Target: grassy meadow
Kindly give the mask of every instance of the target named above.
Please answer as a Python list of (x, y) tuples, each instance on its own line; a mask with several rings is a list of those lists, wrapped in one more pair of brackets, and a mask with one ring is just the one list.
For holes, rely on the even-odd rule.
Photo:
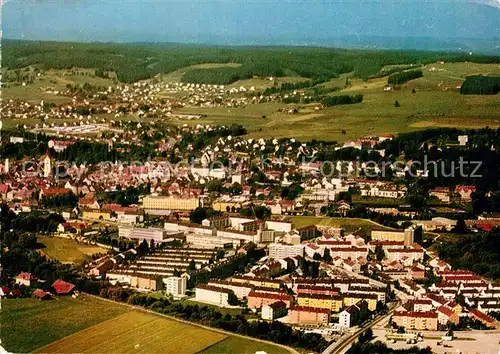
[(79, 243), (73, 240), (59, 237), (51, 237), (38, 235), (37, 238), (39, 244), (43, 245), (42, 250), (49, 258), (58, 260), (64, 263), (79, 263), (91, 259), (92, 254), (107, 252), (106, 249), (96, 246)]
[[(423, 77), (410, 81), (388, 92), (383, 89), (387, 81), (387, 77), (376, 78), (365, 81), (354, 77), (350, 72), (320, 85), (328, 87), (336, 87), (343, 88), (331, 95), (350, 94), (362, 94), (364, 98), (362, 103), (329, 107), (316, 111), (309, 105), (289, 105), (282, 103), (251, 104), (238, 108), (214, 107), (189, 107), (178, 109), (176, 113), (205, 114), (205, 118), (189, 121), (168, 117), (169, 122), (176, 124), (229, 124), (236, 123), (241, 124), (247, 128), (251, 137), (293, 137), (303, 140), (317, 139), (343, 141), (370, 135), (395, 134), (434, 127), (457, 127), (461, 128), (500, 127), (500, 100), (498, 96), (460, 95), (459, 88), (466, 76), (479, 74), (500, 76), (500, 64), (480, 64), (464, 62), (460, 63), (433, 63), (422, 67)], [(42, 92), (41, 87), (52, 87), (56, 89), (63, 89), (67, 83), (88, 83), (104, 86), (112, 85), (112, 80), (85, 75), (80, 69), (77, 74), (62, 70), (49, 70), (45, 77), (31, 85), (7, 87), (3, 89), (3, 98), (18, 98), (36, 102), (43, 100), (58, 103), (69, 101), (69, 97), (58, 96)], [(163, 75), (163, 82), (179, 82), (184, 74), (191, 69), (205, 69), (231, 67), (239, 67), (237, 63), (208, 63), (185, 67)], [(227, 87), (254, 86), (258, 91), (272, 86), (272, 82), (263, 77), (254, 78), (235, 82)], [(280, 82), (296, 82), (308, 79), (298, 76), (288, 76), (276, 79)], [(298, 114), (289, 114), (278, 111), (295, 106), (298, 110)], [(3, 123), (7, 126), (24, 122), (20, 119)], [(184, 93), (168, 94), (160, 92), (159, 97), (178, 96)], [(350, 77), (350, 85), (345, 89), (346, 77)], [(394, 107), (397, 100), (401, 107)]]
[(260, 351), (269, 354), (276, 354), (289, 353), (281, 347), (254, 341), (250, 342), (243, 338), (231, 336), (199, 352), (199, 354), (219, 354), (226, 353), (249, 354), (253, 354)]
[(55, 300), (43, 301), (28, 298), (22, 299), (2, 299), (1, 304), (2, 308), (1, 315), (2, 325), (1, 338), (3, 347), (10, 352), (19, 353), (29, 352), (89, 327), (123, 314), (130, 310), (126, 307), (112, 304), (83, 295), (75, 299), (68, 297), (59, 297)]
[(297, 228), (312, 225), (325, 226), (336, 227), (340, 227), (344, 228), (346, 233), (353, 232), (360, 229), (366, 234), (370, 234), (372, 230), (393, 230), (392, 228), (381, 225), (366, 219), (350, 218), (323, 217), (307, 216), (294, 216), (291, 217), (293, 225)]
[(174, 320), (159, 315), (131, 309), (125, 306), (85, 295), (81, 295), (75, 299), (68, 297), (58, 297), (54, 300), (44, 301), (30, 298), (2, 300), (2, 330), (1, 334), (3, 347), (10, 352), (23, 353), (27, 352), (50, 353), (170, 353), (174, 354), (217, 353), (246, 353), (251, 354), (257, 351), (264, 351), (269, 354), (282, 353), (287, 352), (280, 347), (255, 341), (250, 338), (243, 338), (225, 334)]

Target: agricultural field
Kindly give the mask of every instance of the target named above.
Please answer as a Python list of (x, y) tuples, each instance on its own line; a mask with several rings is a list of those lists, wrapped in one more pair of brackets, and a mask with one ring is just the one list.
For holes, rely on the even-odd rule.
[(42, 353), (70, 352), (87, 353), (135, 353), (139, 351), (145, 353), (196, 353), (227, 338), (226, 335), (182, 323), (145, 312), (132, 311), (115, 318), (95, 325), (41, 348), (36, 351)]
[(15, 83), (4, 83), (2, 89), (2, 95), (3, 99), (20, 99), (25, 101), (38, 103), (42, 100), (59, 104), (65, 103), (71, 101), (71, 97), (58, 95), (51, 93), (45, 91), (61, 91), (66, 90), (66, 84), (77, 85), (83, 85), (86, 83), (97, 86), (107, 87), (114, 84), (112, 80), (94, 76), (95, 70), (89, 69), (83, 69), (79, 68), (74, 70), (59, 70), (55, 69), (43, 70), (43, 74), (32, 83), (24, 86), (19, 82)]
[[(251, 137), (293, 137), (306, 140), (317, 139), (342, 141), (372, 135), (395, 134), (433, 127), (445, 127), (476, 128), (487, 126), (500, 128), (500, 118), (497, 113), (500, 109), (500, 101), (498, 96), (460, 95), (458, 88), (466, 76), (481, 73), (485, 75), (500, 75), (500, 66), (496, 64), (452, 63), (427, 65), (423, 69), (424, 77), (411, 81), (392, 91), (386, 93), (383, 89), (387, 82), (387, 77), (373, 79), (365, 81), (352, 77), (350, 86), (333, 94), (363, 94), (363, 102), (359, 104), (343, 105), (329, 107), (319, 111), (313, 111), (306, 105), (288, 105), (280, 103), (269, 103), (236, 108), (183, 108), (179, 112), (205, 114), (204, 118), (186, 123), (191, 124), (203, 123), (224, 124), (239, 123), (248, 128)], [(346, 75), (321, 85), (331, 87), (344, 87)], [(287, 107), (297, 107), (299, 112), (295, 114), (288, 114), (277, 111)], [(444, 71), (430, 71), (434, 67)], [(400, 107), (395, 107), (395, 101), (399, 101)]]
[(268, 354), (278, 354), (287, 353), (287, 351), (282, 348), (268, 344), (253, 341), (251, 342), (245, 339), (238, 337), (231, 336), (211, 346), (206, 349), (198, 353), (201, 354), (215, 354), (228, 353), (249, 354), (253, 354), (260, 351), (264, 352)]
[(47, 301), (42, 301), (35, 299), (2, 299), (1, 321), (2, 325), (2, 346), (10, 352), (21, 353), (29, 352), (84, 329), (128, 312), (128, 308), (119, 305), (115, 305), (90, 297), (83, 295), (75, 299), (68, 297), (59, 297), (55, 300)]
[(50, 258), (59, 260), (64, 263), (80, 263), (86, 260), (90, 260), (92, 255), (98, 253), (106, 253), (107, 250), (98, 246), (89, 245), (81, 243), (77, 243), (75, 240), (59, 237), (37, 236), (38, 243), (42, 246), (41, 250)]
[(219, 353), (226, 352), (251, 353), (262, 350), (270, 354), (287, 352), (277, 346), (221, 333), (173, 320), (154, 314), (131, 309), (125, 306), (85, 295), (81, 295), (77, 298), (63, 297), (48, 301), (27, 298), (23, 299), (6, 299), (2, 301), (2, 347), (11, 352), (35, 352), (46, 353), (67, 352), (90, 353), (130, 353), (134, 352), (157, 353)]
[[(281, 63), (283, 76), (275, 78), (278, 82), (299, 82), (319, 77), (326, 70), (339, 76), (319, 85), (328, 88), (340, 88), (329, 95), (363, 94), (363, 103), (335, 106), (316, 111), (313, 105), (276, 103), (250, 104), (238, 108), (216, 107), (185, 107), (174, 111), (174, 113), (205, 115), (202, 119), (186, 120), (175, 118), (163, 118), (174, 124), (241, 124), (247, 128), (250, 137), (291, 137), (303, 140), (316, 139), (334, 141), (343, 141), (370, 135), (395, 134), (436, 127), (478, 128), (486, 126), (500, 128), (500, 101), (497, 95), (461, 95), (458, 90), (466, 76), (478, 74), (500, 76), (500, 65), (496, 59), (488, 59), (490, 63), (464, 62), (469, 59), (487, 62), (483, 57), (466, 57), (463, 62), (448, 62), (445, 55), (440, 56), (447, 62), (438, 62), (439, 55), (434, 53), (399, 58), (393, 53), (386, 53), (346, 51), (330, 52), (325, 49), (297, 49), (296, 56)], [(170, 53), (171, 47), (152, 52), (150, 67), (163, 82), (181, 82), (185, 74), (193, 70), (239, 70), (250, 65), (252, 55), (273, 67), (278, 57), (266, 57), (270, 53), (276, 56), (285, 56), (283, 49), (270, 48), (269, 53), (247, 48), (232, 49), (222, 54), (216, 49), (207, 48), (198, 53), (192, 48), (182, 48), (172, 52), (172, 57), (163, 58), (163, 53)], [(32, 84), (25, 86), (7, 83), (2, 90), (4, 99), (18, 98), (36, 102), (43, 100), (56, 103), (68, 102), (71, 98), (43, 92), (42, 88), (64, 89), (67, 84), (91, 84), (101, 86), (113, 85), (113, 80), (93, 76), (95, 69), (79, 68), (73, 70), (61, 69), (43, 69), (43, 75)], [(389, 91), (384, 91), (388, 77), (377, 77), (383, 69), (406, 68), (412, 64), (422, 70), (424, 76), (408, 82)], [(254, 77), (233, 82), (227, 88), (243, 86), (248, 89), (253, 86), (259, 91), (272, 86), (273, 82), (268, 79), (270, 74), (259, 66), (254, 69)], [(353, 63), (341, 68), (334, 65), (328, 68), (316, 67), (309, 73), (298, 72), (300, 62), (316, 51), (319, 59), (324, 56), (338, 60), (338, 64)], [(158, 99), (185, 96), (186, 92), (159, 92)], [(21, 123), (28, 124), (41, 123), (19, 119), (4, 122), (6, 127)], [(134, 56), (144, 55), (139, 49), (129, 49)], [(82, 44), (79, 49), (84, 54), (92, 48)], [(283, 113), (291, 108), (296, 108), (299, 113), (291, 114)], [(136, 115), (119, 118), (141, 120)], [(19, 64), (11, 58), (7, 61), (14, 67)], [(95, 116), (99, 118), (115, 119), (111, 116)], [(365, 58), (366, 62), (362, 66), (360, 58)], [(49, 46), (45, 50), (50, 51), (56, 49)], [(184, 52), (193, 57), (180, 56)], [(452, 55), (449, 60), (458, 61)], [(121, 70), (128, 70), (125, 65)], [(50, 118), (49, 123), (56, 122)], [(65, 44), (53, 45), (57, 47)]]
[(295, 216), (291, 217), (293, 225), (297, 228), (306, 226), (311, 225), (328, 226), (335, 227), (340, 227), (344, 228), (346, 233), (353, 232), (360, 229), (366, 234), (370, 234), (372, 230), (393, 230), (392, 228), (381, 225), (366, 219), (350, 218), (321, 217), (310, 216)]

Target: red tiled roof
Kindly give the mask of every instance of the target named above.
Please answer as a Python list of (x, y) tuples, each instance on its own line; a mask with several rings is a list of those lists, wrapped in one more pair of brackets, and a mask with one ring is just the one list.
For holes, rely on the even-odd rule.
[(48, 295), (51, 296), (51, 294), (42, 290), (42, 289), (37, 288), (33, 293), (33, 295), (39, 298), (42, 298)]
[(36, 280), (36, 277), (31, 274), (32, 273), (24, 272), (20, 272), (16, 277), (24, 280), (28, 280), (33, 281), (31, 280)]
[(307, 312), (319, 313), (328, 314), (330, 310), (326, 309), (318, 308), (302, 306), (294, 306), (290, 308), (290, 311), (294, 311)]
[(453, 315), (454, 313), (450, 308), (443, 306), (439, 306), (437, 309), (437, 311), (442, 313), (449, 317)]
[(493, 317), (489, 316), (482, 312), (476, 309), (470, 309), (472, 310), (468, 311), (476, 317), (484, 321), (489, 323), (493, 323), (496, 321)]
[(397, 312), (397, 310), (394, 314), (394, 316), (420, 318), (437, 318), (437, 313), (429, 311), (427, 312), (421, 312), (407, 311), (403, 311)]
[(259, 298), (274, 299), (284, 301), (290, 301), (294, 298), (290, 295), (274, 293), (257, 292), (253, 291), (248, 294), (247, 298), (254, 297)]
[(67, 294), (71, 292), (75, 287), (76, 286), (72, 284), (64, 281), (60, 279), (57, 279), (52, 285), (52, 286), (57, 294)]
[(203, 284), (199, 284), (195, 287), (202, 289), (215, 292), (228, 293), (230, 292), (230, 289), (209, 285)]
[(349, 241), (344, 241), (326, 240), (318, 240), (317, 243), (319, 245), (349, 245), (352, 243)]

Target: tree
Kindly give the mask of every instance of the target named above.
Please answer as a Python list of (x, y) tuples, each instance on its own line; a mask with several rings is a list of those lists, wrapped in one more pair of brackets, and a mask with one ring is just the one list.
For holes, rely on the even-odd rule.
[(375, 255), (376, 257), (379, 262), (383, 260), (385, 257), (385, 253), (383, 249), (382, 245), (377, 245), (375, 249)]
[(196, 264), (194, 260), (192, 260), (194, 259), (190, 260), (188, 268), (190, 270), (196, 270)]
[(236, 306), (240, 304), (240, 303), (237, 297), (234, 292), (235, 291), (229, 290), (228, 295), (228, 304), (231, 305)]
[(396, 100), (394, 104), (394, 107), (398, 108), (399, 106), (400, 108), (400, 104), (398, 100)]
[(313, 256), (313, 259), (316, 261), (321, 261), (322, 259), (321, 255), (317, 252), (315, 252)]
[(457, 220), (457, 223), (453, 230), (454, 233), (461, 234), (465, 234), (469, 231), (468, 230), (467, 226), (463, 217), (459, 217)]
[(330, 263), (332, 261), (332, 257), (330, 253), (330, 250), (327, 248), (325, 248), (324, 252), (323, 259), (325, 262)]

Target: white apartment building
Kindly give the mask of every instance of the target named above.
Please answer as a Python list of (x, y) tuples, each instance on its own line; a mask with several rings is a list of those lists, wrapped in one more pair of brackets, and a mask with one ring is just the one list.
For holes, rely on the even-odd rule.
[(187, 284), (187, 278), (185, 277), (177, 277), (173, 276), (164, 279), (165, 289), (167, 293), (173, 295), (175, 299), (176, 298), (185, 296)]
[(304, 256), (304, 245), (300, 244), (296, 245), (290, 245), (275, 243), (271, 243), (268, 248), (269, 252), (269, 257), (275, 259), (281, 259), (289, 257), (291, 258), (297, 256)]
[(223, 307), (229, 306), (228, 299), (229, 294), (230, 290), (225, 288), (202, 284), (198, 284), (195, 291), (195, 297), (196, 301), (204, 302), (212, 304)]

